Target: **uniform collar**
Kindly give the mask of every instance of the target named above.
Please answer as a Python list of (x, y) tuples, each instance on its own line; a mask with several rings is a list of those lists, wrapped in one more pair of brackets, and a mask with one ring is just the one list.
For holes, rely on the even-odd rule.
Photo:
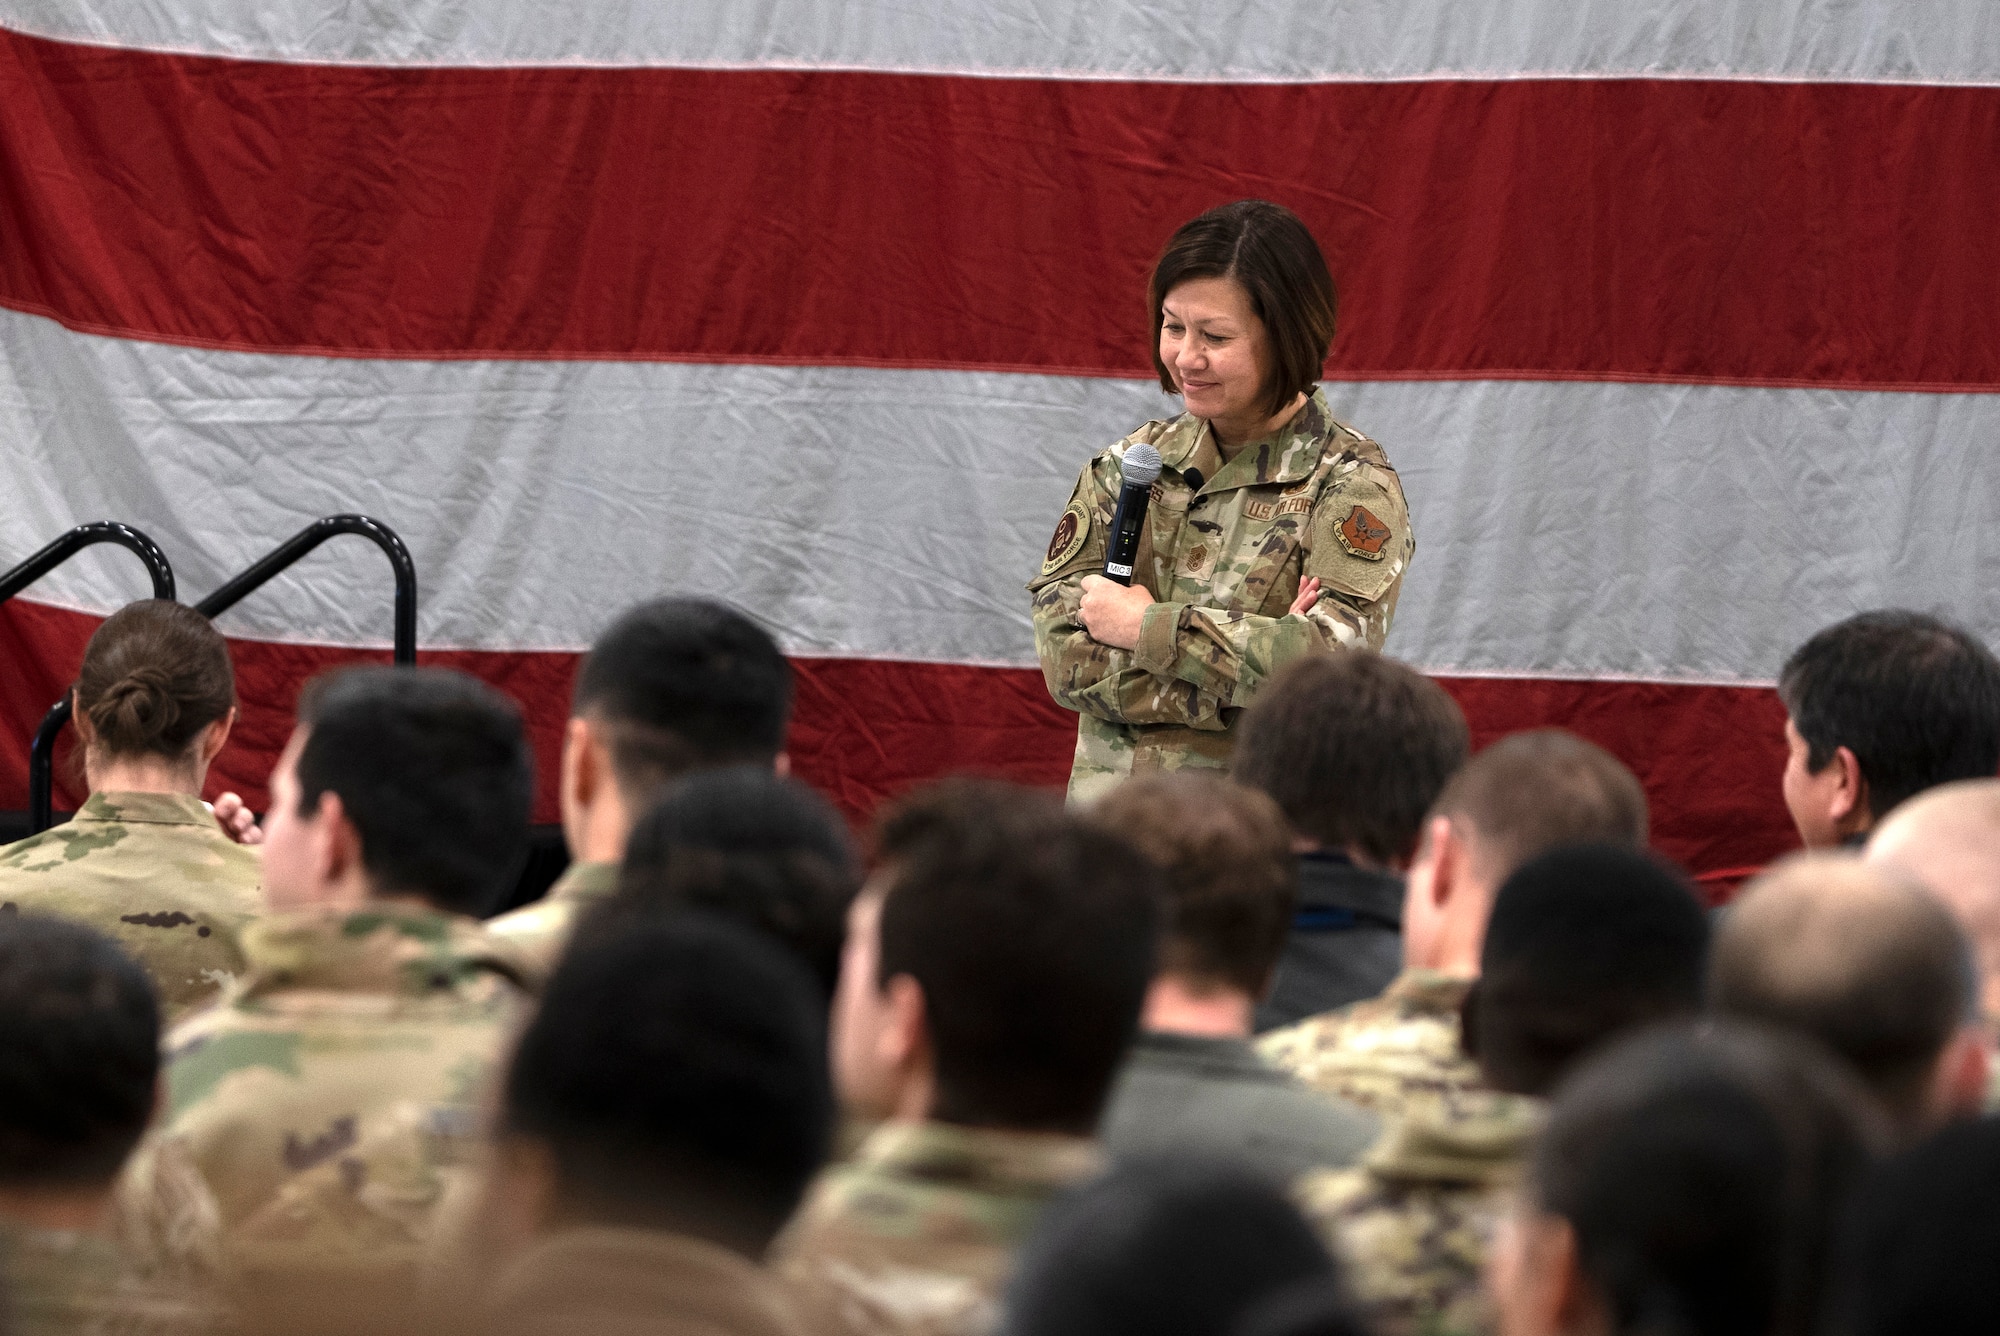
[(547, 892), (547, 898), (552, 901), (591, 901), (612, 895), (617, 889), (620, 867), (617, 862), (572, 862)]
[(1447, 1018), (1456, 1023), (1465, 1000), (1473, 984), (1473, 979), (1426, 969), (1405, 969), (1382, 994), (1382, 1000), (1395, 1003), (1412, 1013)]
[(245, 990), (254, 993), (284, 988), (310, 988), (402, 994), (417, 996), (452, 990), (488, 974), (514, 979), (517, 971), (474, 921), (439, 912), (416, 911), (399, 906), (353, 910), (322, 910), (272, 915), (245, 928), (241, 941), (250, 971)]
[(91, 794), (71, 820), (79, 822), (200, 826), (222, 833), (212, 813), (199, 797), (190, 794), (112, 791)]
[(1060, 1189), (1095, 1174), (1102, 1166), (1102, 1152), (1095, 1141), (1066, 1134), (975, 1128), (932, 1120), (920, 1121), (891, 1121), (873, 1132), (856, 1152), (856, 1166), (898, 1177), (924, 1180), (939, 1185), (989, 1191), (1014, 1186), (1051, 1190)]
[[(1255, 485), (1288, 484), (1308, 478), (1319, 465), (1335, 422), (1322, 390), (1316, 387), (1298, 413), (1274, 435), (1247, 445), (1209, 477), (1201, 490), (1207, 493)], [(1218, 455), (1207, 420), (1185, 413), (1171, 422), (1156, 445), (1165, 464), (1183, 473), (1199, 452)]]

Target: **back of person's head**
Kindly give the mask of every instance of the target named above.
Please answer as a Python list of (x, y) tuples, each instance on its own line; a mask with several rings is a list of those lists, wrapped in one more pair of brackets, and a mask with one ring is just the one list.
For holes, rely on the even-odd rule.
[(1308, 1283), (1333, 1279), (1335, 1264), (1295, 1206), (1275, 1187), (1241, 1168), (1195, 1160), (1141, 1159), (1127, 1162), (1048, 1207), (1024, 1248), (1008, 1290), (1002, 1333), (1014, 1336), (1222, 1336), (1269, 1302)]
[(1489, 1085), (1512, 1093), (1545, 1096), (1576, 1061), (1612, 1038), (1651, 1023), (1695, 1015), (1700, 1010), (1708, 931), (1707, 915), (1683, 877), (1641, 851), (1609, 844), (1560, 847), (1525, 863), (1500, 887), (1484, 937), (1480, 977), (1464, 1007), (1464, 1038)]
[(1188, 770), (1135, 777), (1121, 784), (1093, 806), (1092, 817), (1133, 844), (1162, 869), (1166, 893), (1159, 973), (1176, 977), (1196, 992), (1233, 991), (1261, 998), (1282, 952), (1297, 898), (1296, 866), (1284, 817), (1270, 797), (1210, 773)]
[(1118, 1066), (1129, 1046), (1156, 963), (1161, 904), (1160, 874), (1131, 844), (1069, 813), (1049, 794), (989, 781), (955, 780), (922, 790), (888, 810), (877, 828), (877, 854), (883, 866), (877, 984), (905, 974), (920, 985), (935, 1071), (935, 1118), (964, 1125), (1087, 1133), (1094, 1128)]
[(465, 674), (445, 669), (366, 667), (343, 670), (310, 682), (300, 701), (299, 722), (306, 731), (296, 762), (300, 817), (312, 818), (326, 793), (335, 794), (359, 838), (362, 863), (378, 895), (414, 895), (445, 911), (477, 916), (489, 911), (517, 872), (526, 853), (532, 788), (531, 758), (517, 707), (504, 696)]
[(621, 868), (617, 894), (600, 907), (607, 926), (627, 917), (693, 907), (733, 919), (772, 938), (801, 960), (830, 997), (836, 982), (848, 908), (859, 886), (859, 868), (843, 822), (830, 806), (804, 785), (775, 775), (768, 766), (744, 766), (694, 774), (672, 787), (634, 826)]
[(1983, 1010), (1990, 1021), (2000, 1021), (2000, 779), (1961, 780), (1934, 788), (1899, 806), (1869, 837), (1865, 859), (1918, 881), (1946, 905), (1972, 940), (1983, 978)]
[(175, 761), (188, 755), (203, 730), (227, 717), (236, 704), (232, 666), (225, 641), (205, 616), (180, 603), (164, 600), (145, 600), (128, 605), (108, 617), (89, 640), (75, 687), (76, 709), (88, 725), (96, 746), (108, 758), (160, 757)]
[(110, 940), (81, 925), (58, 919), (0, 913), (0, 1190), (28, 1187), (107, 1188), (145, 1129), (153, 1112), (159, 1063), (159, 1010), (148, 975)]
[(2000, 1208), (2000, 1119), (1989, 1117), (1948, 1127), (1880, 1167), (1863, 1186), (1847, 1215), (1835, 1259), (1834, 1318), (1828, 1336), (1987, 1336), (2000, 1330)]
[(1724, 916), (1713, 949), (1708, 989), (1710, 1008), (1719, 1014), (1797, 1030), (1815, 1038), (1848, 1062), (1898, 1123), (1910, 1131), (1934, 1118), (1940, 1062), (1973, 1013), (1973, 983), (1969, 945), (1947, 911), (1926, 893), (1846, 854), (1806, 854), (1787, 859), (1751, 883)]
[(1401, 865), (1413, 855), (1424, 818), (1448, 780), (1469, 758), (1469, 731), (1460, 708), (1438, 684), (1400, 663), (1364, 649), (1306, 656), (1280, 671), (1263, 689), (1241, 722), (1231, 764), (1232, 777), (1273, 797), (1297, 833), (1331, 852), (1351, 851), (1382, 865)]
[(635, 807), (667, 781), (689, 771), (739, 764), (771, 766), (783, 750), (792, 694), (790, 667), (772, 637), (748, 617), (722, 603), (676, 596), (648, 602), (628, 610), (599, 637), (581, 667), (574, 693), (572, 715), (593, 720), (606, 732), (617, 784)]
[(2000, 767), (2000, 660), (1972, 635), (1937, 618), (1901, 609), (1864, 612), (1816, 633), (1789, 658), (1780, 675), (1778, 693), (1806, 749), (1806, 769), (1817, 775), (1843, 746), (1852, 752), (1866, 786), (1867, 811), (1878, 820), (1917, 792), (1956, 779), (1992, 778)]
[(667, 1230), (704, 1237), (755, 1257), (787, 1220), (825, 1156), (834, 1110), (827, 1070), (823, 1006), (802, 966), (751, 930), (694, 909), (575, 940), (559, 965), (515, 1053), (505, 1081), (503, 1130), (545, 1145), (553, 1163), (560, 1215), (588, 1223)]
[(1562, 845), (1605, 842), (1643, 849), (1648, 839), (1648, 809), (1643, 789), (1631, 771), (1604, 749), (1562, 729), (1542, 729), (1508, 735), (1476, 754), (1446, 784), (1430, 814), (1467, 831), (1475, 874), (1495, 888), (1527, 860)]
[[(1527, 1269), (1568, 1264), (1584, 1291), (1602, 1307), (1611, 1333), (1651, 1336), (1809, 1336), (1817, 1330), (1830, 1240), (1836, 1218), (1885, 1141), (1880, 1120), (1846, 1074), (1805, 1040), (1751, 1027), (1672, 1027), (1632, 1036), (1582, 1064), (1559, 1089), (1530, 1159), (1524, 1196)], [(1532, 1305), (1568, 1288), (1504, 1270), (1497, 1275), (1500, 1306)], [(1552, 1228), (1568, 1232), (1574, 1250), (1536, 1246), (1535, 1237)]]

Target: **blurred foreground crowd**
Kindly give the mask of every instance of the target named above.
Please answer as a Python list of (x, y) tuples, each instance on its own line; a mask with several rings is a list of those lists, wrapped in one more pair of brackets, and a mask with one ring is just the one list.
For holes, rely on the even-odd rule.
[(835, 812), (784, 773), (790, 670), (767, 634), (725, 606), (673, 598), (630, 609), (584, 660), (565, 739), (559, 794), (572, 865), (544, 900), (489, 920), (525, 854), (532, 779), (518, 710), (474, 679), (433, 669), (353, 668), (308, 685), (263, 818), (198, 797), (235, 716), (227, 647), (201, 615), (170, 602), (132, 604), (96, 632), (74, 689), (89, 798), (72, 821), (0, 851), (0, 1333), (383, 1332), (715, 1336), (1453, 1336), (1876, 1336), (2000, 1331), (2000, 1136), (1992, 1107), (2000, 974), (2000, 662), (1966, 633), (1912, 612), (1866, 613), (1815, 635), (1785, 666), (1786, 800), (1807, 846), (1711, 914), (1681, 872), (1649, 852), (1645, 795), (1617, 759), (1566, 731), (1517, 733), (1471, 755), (1465, 719), (1436, 683), (1365, 650), (1307, 656), (1266, 687), (1242, 724), (1230, 771), (1143, 774), (1081, 811), (1046, 793), (964, 778), (914, 792), (879, 815), (863, 857)]

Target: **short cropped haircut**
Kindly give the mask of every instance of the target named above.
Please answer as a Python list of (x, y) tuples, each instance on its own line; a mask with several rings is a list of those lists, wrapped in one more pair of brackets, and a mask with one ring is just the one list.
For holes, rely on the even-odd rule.
[(1821, 772), (1840, 746), (1851, 750), (1867, 783), (1870, 815), (1878, 820), (1919, 791), (1953, 780), (1993, 778), (2000, 769), (2000, 665), (1991, 650), (1968, 633), (1937, 618), (1901, 609), (1861, 613), (1815, 634), (1791, 656), (1780, 675), (1778, 693), (1808, 751), (1808, 770)]
[(1574, 1233), (1577, 1266), (1588, 1289), (1604, 1304), (1611, 1332), (1696, 1332), (1704, 1336), (1804, 1336), (1819, 1331), (1832, 1225), (1886, 1142), (1882, 1121), (1847, 1075), (1813, 1046), (1787, 1034), (1723, 1025), (1661, 1028), (1625, 1039), (1583, 1065), (1560, 1087), (1530, 1157), (1525, 1192), (1532, 1205), (1567, 1222)]
[(1334, 1281), (1335, 1264), (1299, 1211), (1280, 1189), (1239, 1166), (1179, 1158), (1129, 1160), (1049, 1206), (1025, 1246), (1008, 1290), (1002, 1336), (1210, 1336), (1231, 1331), (1265, 1304), (1306, 1284)]
[(1365, 649), (1308, 655), (1285, 668), (1267, 683), (1241, 722), (1231, 765), (1232, 778), (1273, 796), (1296, 831), (1334, 853), (1352, 848), (1381, 864), (1401, 863), (1412, 858), (1425, 816), (1450, 778), (1466, 763), (1470, 749), (1468, 727), (1459, 706), (1434, 681), (1397, 662)]
[(1656, 1022), (1693, 1016), (1700, 1011), (1709, 932), (1706, 914), (1692, 887), (1674, 870), (1639, 850), (1614, 845), (1576, 845), (1545, 852), (1517, 869), (1498, 890), (1483, 941), (1480, 974), (1464, 1007), (1464, 1039), (1490, 1086), (1512, 1093), (1545, 1097), (1574, 1062), (1612, 1038)]
[(823, 1005), (802, 966), (749, 930), (696, 910), (626, 925), (621, 933), (580, 936), (563, 958), (517, 1048), (504, 1085), (504, 1130), (544, 1141), (554, 1157), (565, 1205), (596, 1223), (693, 1233), (756, 1257), (782, 1227), (825, 1158), (833, 1116)]
[(673, 787), (634, 825), (621, 867), (617, 893), (600, 907), (607, 920), (699, 907), (761, 932), (800, 959), (830, 998), (836, 985), (848, 908), (860, 885), (859, 869), (843, 820), (824, 800), (797, 781), (780, 778), (765, 766), (743, 766), (691, 775)]
[(475, 916), (489, 912), (517, 874), (526, 854), (533, 769), (518, 710), (506, 697), (465, 674), (445, 669), (367, 667), (345, 670), (311, 681), (300, 699), (299, 721), (308, 731), (297, 764), (302, 816), (311, 816), (324, 793), (335, 792), (360, 836), (362, 863), (380, 893), (416, 895), (441, 910)]
[(1481, 874), (1496, 884), (1533, 856), (1568, 843), (1608, 843), (1644, 848), (1648, 838), (1648, 809), (1643, 789), (1629, 769), (1601, 748), (1561, 729), (1543, 729), (1508, 735), (1477, 754), (1444, 786), (1432, 814), (1468, 822), (1476, 836), (1474, 856)]
[(1091, 809), (1092, 818), (1130, 842), (1162, 869), (1166, 896), (1159, 972), (1262, 997), (1282, 953), (1298, 897), (1297, 866), (1284, 816), (1268, 796), (1209, 773), (1187, 770), (1134, 777), (1117, 786)]
[(936, 1117), (964, 1125), (1087, 1133), (1095, 1127), (1112, 1080), (1132, 1038), (1155, 966), (1162, 893), (1158, 871), (1126, 841), (1066, 813), (1053, 795), (988, 781), (952, 780), (920, 791), (888, 810), (878, 826), (876, 846), (887, 880), (880, 915), (880, 979), (908, 974), (921, 986), (936, 1066)]
[(1252, 310), (1266, 327), (1273, 360), (1272, 382), (1264, 391), (1264, 412), (1275, 415), (1301, 393), (1309, 393), (1320, 379), (1335, 330), (1336, 292), (1320, 248), (1303, 221), (1288, 208), (1261, 200), (1244, 200), (1209, 210), (1178, 228), (1155, 264), (1149, 287), (1153, 360), (1163, 391), (1178, 394), (1172, 372), (1158, 355), (1164, 301), (1179, 284), (1205, 278), (1233, 278), (1247, 292)]
[(1924, 1122), (1933, 1070), (1949, 1041), (1973, 1016), (1977, 991), (1970, 947), (1954, 919), (1928, 894), (1848, 854), (1794, 855), (1751, 883), (1730, 909), (1717, 933), (1708, 986), (1709, 1006), (1720, 1014), (1793, 1029), (1814, 1037), (1848, 1062), (1898, 1122), (1910, 1130)]
[(204, 615), (182, 604), (166, 600), (146, 600), (127, 605), (107, 618), (88, 642), (75, 688), (77, 709), (88, 719), (100, 747), (112, 757), (160, 756), (177, 759), (187, 754), (202, 730), (227, 716), (235, 704), (233, 669), (225, 640)]
[(0, 912), (0, 1188), (109, 1185), (145, 1130), (153, 1110), (159, 1065), (159, 1013), (153, 988), (145, 971), (108, 939), (86, 927), (61, 919)]
[(772, 765), (784, 746), (792, 699), (791, 669), (771, 636), (741, 612), (709, 600), (678, 597), (646, 602), (627, 611), (600, 636), (582, 666), (574, 692), (572, 715), (597, 720), (608, 733), (614, 773), (629, 803), (638, 807), (667, 781), (689, 771), (738, 764)]
[(1992, 1270), (2000, 1243), (2000, 1118), (1987, 1117), (1950, 1126), (1880, 1168), (1861, 1190), (1847, 1217), (1836, 1259), (1834, 1303), (1844, 1319), (1835, 1330), (1842, 1336), (1983, 1336), (2000, 1330), (2000, 1289)]

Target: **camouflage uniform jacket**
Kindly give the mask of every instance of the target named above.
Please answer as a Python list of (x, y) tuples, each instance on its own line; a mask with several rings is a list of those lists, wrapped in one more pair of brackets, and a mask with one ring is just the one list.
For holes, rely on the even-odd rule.
[(1540, 1100), (1473, 1091), (1438, 1116), (1420, 1115), (1392, 1128), (1359, 1168), (1314, 1172), (1300, 1181), (1294, 1192), (1301, 1207), (1343, 1263), (1350, 1288), (1367, 1312), (1369, 1329), (1379, 1336), (1473, 1336), (1496, 1329), (1483, 1281), (1495, 1230), (1505, 1213), (1543, 1112)]
[(255, 851), (230, 841), (203, 802), (193, 795), (115, 792), (92, 794), (71, 821), (0, 849), (0, 911), (42, 913), (80, 921), (109, 935), (146, 968), (161, 996), (165, 1022), (171, 1024), (213, 997), (244, 968), (238, 933), (261, 908), (261, 860)]
[(160, 1128), (129, 1164), (121, 1188), (122, 1225), (153, 1266), (201, 1271), (214, 1260), (231, 1280), (247, 1285), (269, 1275), (379, 1273), (411, 1280), (437, 1203), (472, 1155), (487, 1085), (524, 1007), (510, 968), (472, 920), (386, 905), (360, 911), (320, 911), (269, 917), (244, 934), (250, 970), (218, 1005), (181, 1026), (166, 1039), (167, 1109)]
[(765, 1268), (713, 1244), (692, 1237), (651, 1230), (583, 1225), (560, 1229), (535, 1241), (510, 1261), (492, 1285), (484, 1305), (490, 1315), (481, 1330), (501, 1336), (791, 1336), (804, 1331), (781, 1282)]
[(0, 1226), (0, 1303), (8, 1336), (207, 1336), (218, 1329), (222, 1315), (191, 1292), (178, 1292), (142, 1281), (131, 1262), (111, 1240), (91, 1233), (33, 1228), (11, 1223)]
[(615, 862), (572, 862), (541, 899), (492, 919), (486, 925), (487, 932), (518, 959), (537, 991), (554, 969), (581, 914), (592, 905), (615, 893), (620, 869)]
[(868, 1138), (852, 1161), (825, 1171), (773, 1252), (776, 1264), (799, 1301), (799, 1310), (823, 1336), (980, 1336), (993, 1330), (1015, 1253), (1054, 1194), (1095, 1174), (1103, 1158), (1095, 1142), (1077, 1138), (904, 1121), (887, 1123)]
[[(1379, 445), (1333, 418), (1322, 392), (1316, 391), (1291, 421), (1272, 438), (1247, 445), (1225, 464), (1206, 422), (1190, 414), (1145, 425), (1086, 465), (1031, 589), (1037, 650), (1054, 700), (1081, 715), (1070, 796), (1087, 801), (1125, 773), (1227, 763), (1234, 722), (1268, 677), (1293, 658), (1318, 648), (1382, 644), (1415, 543), (1400, 483)], [(1077, 619), (1083, 577), (1101, 572), (1126, 449), (1141, 442), (1158, 448), (1165, 467), (1153, 489), (1133, 577), (1159, 600), (1145, 614), (1135, 650), (1113, 649), (1091, 638)], [(1323, 582), (1319, 604), (1301, 617), (1287, 611), (1307, 575)]]
[(1427, 971), (1406, 970), (1379, 996), (1267, 1034), (1258, 1041), (1259, 1052), (1270, 1062), (1294, 1073), (1311, 1087), (1349, 1100), (1394, 1121), (1421, 1112), (1449, 1111), (1460, 1098), (1482, 1085), (1477, 1067), (1461, 1050), (1459, 1012), (1472, 980)]

